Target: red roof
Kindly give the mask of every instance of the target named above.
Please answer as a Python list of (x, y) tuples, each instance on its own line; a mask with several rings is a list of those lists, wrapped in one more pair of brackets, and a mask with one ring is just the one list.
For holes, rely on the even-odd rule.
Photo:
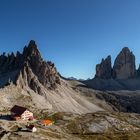
[(42, 124), (47, 125), (49, 125), (53, 123), (51, 120), (42, 120), (42, 122), (41, 120)]
[(11, 110), (11, 112), (16, 114), (18, 116), (22, 115), (27, 109), (27, 108), (15, 105)]

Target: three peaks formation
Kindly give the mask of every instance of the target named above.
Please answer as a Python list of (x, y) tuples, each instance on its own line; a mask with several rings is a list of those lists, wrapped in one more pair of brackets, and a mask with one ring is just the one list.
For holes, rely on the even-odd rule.
[(96, 66), (96, 76), (95, 76), (96, 78), (109, 79), (113, 78), (114, 79), (122, 79), (135, 78), (140, 75), (139, 74), (140, 68), (137, 70), (136, 69), (135, 61), (135, 57), (133, 53), (131, 52), (130, 51), (128, 47), (124, 47), (115, 60), (115, 62), (113, 67), (112, 69), (111, 56), (109, 56), (105, 59), (102, 59), (102, 62)]

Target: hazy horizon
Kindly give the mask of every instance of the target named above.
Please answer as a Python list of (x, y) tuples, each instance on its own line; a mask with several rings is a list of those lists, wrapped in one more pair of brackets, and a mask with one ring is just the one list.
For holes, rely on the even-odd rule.
[(120, 0), (116, 1), (110, 0), (58, 0), (44, 0), (40, 1), (28, 0), (20, 1), (16, 0), (10, 1), (6, 0), (2, 0), (0, 3), (0, 16), (1, 20), (0, 29), (0, 53), (5, 52), (9, 53), (11, 52), (22, 51), (23, 47), (28, 44), (31, 39), (35, 40), (42, 55), (45, 60), (50, 60), (54, 62), (58, 70), (63, 76), (68, 77), (74, 76), (73, 77), (85, 79), (94, 77), (96, 64), (100, 63), (102, 58), (104, 58), (111, 54), (113, 63), (115, 58), (122, 48), (126, 46), (135, 54), (136, 58), (136, 65), (140, 64), (140, 39), (139, 41), (140, 33), (140, 15), (139, 17), (140, 9), (140, 1), (136, 0)]

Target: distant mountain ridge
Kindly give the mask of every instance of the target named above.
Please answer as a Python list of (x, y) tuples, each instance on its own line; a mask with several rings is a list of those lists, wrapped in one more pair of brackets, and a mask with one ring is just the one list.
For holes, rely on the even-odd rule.
[(96, 73), (95, 77), (97, 78), (106, 79), (112, 79), (110, 78), (117, 79), (123, 79), (134, 78), (138, 76), (137, 73), (135, 61), (135, 57), (133, 53), (130, 51), (128, 47), (124, 47), (118, 55), (115, 60), (113, 67), (112, 68), (111, 56), (109, 56), (105, 59), (102, 59), (101, 63), (96, 65)]
[(90, 80), (87, 80), (83, 83), (85, 83), (90, 87), (100, 90), (140, 90), (140, 66), (137, 70), (136, 68), (135, 59), (135, 55), (130, 50), (128, 47), (124, 47), (121, 51), (116, 58), (113, 67), (112, 64), (111, 58), (110, 54), (107, 58), (103, 59), (102, 59), (101, 63), (96, 65), (96, 73), (94, 78)]

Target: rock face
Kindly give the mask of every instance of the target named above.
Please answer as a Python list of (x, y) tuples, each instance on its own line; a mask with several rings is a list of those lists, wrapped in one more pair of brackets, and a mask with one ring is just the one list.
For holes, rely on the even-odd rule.
[(140, 64), (137, 71), (137, 76), (140, 77)]
[(131, 52), (130, 51), (128, 47), (124, 47), (115, 60), (113, 68), (111, 66), (111, 56), (109, 56), (105, 59), (106, 60), (102, 59), (102, 62), (96, 66), (96, 73), (95, 78), (108, 79), (124, 79), (133, 78), (137, 76), (137, 72), (140, 76), (140, 68), (136, 71), (135, 61), (135, 57), (133, 53)]
[[(4, 54), (0, 56), (0, 95), (1, 100), (0, 105), (0, 110), (7, 110), (7, 108), (11, 107), (16, 104), (22, 106), (27, 106), (35, 112), (37, 108), (42, 114), (44, 110), (48, 112), (70, 112), (78, 114), (84, 114), (92, 112), (103, 111), (104, 109), (95, 104), (88, 101), (85, 97), (81, 96), (79, 92), (72, 88), (72, 84), (68, 81), (62, 78), (62, 76), (58, 73), (54, 63), (50, 62), (51, 61), (46, 62), (42, 59), (41, 55), (37, 48), (36, 42), (32, 40), (27, 47), (25, 46), (22, 54), (18, 52), (15, 56), (12, 52), (12, 54), (8, 56)], [(12, 81), (15, 84), (11, 84)]]
[(41, 91), (41, 86), (43, 86), (48, 89), (53, 89), (57, 88), (57, 85), (60, 84), (60, 79), (57, 71), (55, 67), (54, 63), (50, 62), (51, 61), (46, 62), (43, 60), (35, 42), (36, 41), (31, 40), (27, 48), (25, 45), (22, 55), (19, 51), (15, 56), (14, 53), (13, 53), (7, 56), (6, 56), (4, 52), (0, 57), (0, 77), (4, 83), (0, 82), (0, 86), (3, 86), (10, 83), (11, 81), (19, 86), (23, 87), (25, 86), (29, 86), (31, 89), (40, 94), (44, 94)]
[(102, 62), (101, 63), (96, 65), (96, 73), (95, 77), (97, 78), (106, 79), (110, 79), (112, 75), (111, 59), (111, 56), (108, 56), (106, 59), (102, 59)]
[(136, 75), (136, 70), (135, 61), (135, 57), (133, 53), (131, 52), (130, 51), (128, 47), (123, 48), (122, 50), (117, 57), (114, 64), (113, 71), (113, 77), (116, 79), (123, 79), (134, 78)]

